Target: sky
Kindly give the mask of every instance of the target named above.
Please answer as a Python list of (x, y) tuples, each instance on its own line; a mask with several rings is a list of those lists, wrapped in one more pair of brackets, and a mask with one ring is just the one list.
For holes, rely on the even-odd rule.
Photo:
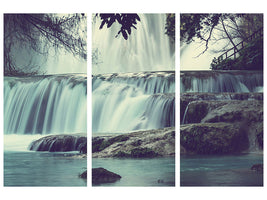
[(216, 57), (218, 57), (218, 54), (214, 54), (208, 51), (203, 54), (199, 55), (201, 53), (201, 49), (200, 44), (196, 42), (192, 42), (191, 44), (181, 46), (180, 53), (180, 69), (181, 71), (186, 70), (210, 70), (210, 63), (211, 63), (213, 58)]

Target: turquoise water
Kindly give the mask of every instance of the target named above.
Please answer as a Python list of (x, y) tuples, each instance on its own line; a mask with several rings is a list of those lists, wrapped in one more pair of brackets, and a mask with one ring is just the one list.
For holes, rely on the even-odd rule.
[(103, 184), (94, 186), (175, 186), (175, 157), (169, 157), (167, 158), (140, 159), (125, 159), (103, 158), (92, 158), (92, 168), (102, 167), (108, 170), (118, 174), (122, 177), (120, 180), (114, 183)]
[(87, 186), (87, 182), (77, 176), (86, 170), (87, 163), (86, 159), (75, 157), (70, 153), (58, 153), (40, 152), (18, 151), (4, 151), (4, 186)]
[(180, 182), (181, 186), (263, 186), (263, 174), (255, 172), (250, 169), (253, 165), (259, 163), (263, 163), (263, 154), (244, 154), (242, 155), (220, 156), (181, 156), (180, 163)]

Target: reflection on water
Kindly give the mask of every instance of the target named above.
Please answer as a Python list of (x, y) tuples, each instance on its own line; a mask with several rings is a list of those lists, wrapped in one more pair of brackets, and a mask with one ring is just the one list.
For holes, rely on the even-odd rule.
[(27, 152), (9, 151), (5, 151), (4, 156), (4, 186), (87, 186), (87, 182), (77, 176), (86, 170), (87, 163), (86, 159), (82, 159), (78, 157), (74, 157), (69, 153), (58, 153), (36, 152)]
[(260, 154), (246, 154), (244, 155), (218, 156), (181, 156), (180, 176), (181, 180), (181, 186), (263, 186), (263, 174), (255, 172), (250, 170), (251, 166), (258, 163), (263, 163), (263, 156)]
[(120, 180), (114, 183), (111, 183), (99, 185), (96, 186), (175, 186), (175, 157), (169, 157), (167, 158), (141, 159), (125, 159), (103, 158), (94, 158), (92, 161), (92, 168), (102, 167), (108, 170), (118, 174), (122, 177)]

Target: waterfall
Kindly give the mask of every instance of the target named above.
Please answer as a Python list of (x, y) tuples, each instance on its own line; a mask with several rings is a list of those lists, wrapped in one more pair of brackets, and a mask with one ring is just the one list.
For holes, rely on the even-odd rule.
[(81, 132), (86, 133), (87, 107), (87, 78), (83, 75), (75, 75), (70, 74), (66, 75), (52, 75), (28, 77), (4, 77), (4, 134), (44, 134), (79, 133)]
[(114, 23), (110, 28), (105, 27), (99, 30), (101, 22), (100, 18), (97, 17), (93, 18), (92, 31), (93, 67), (93, 74), (121, 72), (159, 71), (162, 70), (174, 70), (174, 53), (172, 50), (168, 36), (165, 34), (166, 14), (139, 14), (141, 21), (137, 23), (136, 28), (138, 29), (133, 29), (127, 41), (120, 35), (117, 39), (115, 37), (120, 29), (120, 25), (118, 23)]
[(137, 22), (136, 29), (133, 29), (129, 37), (126, 41), (121, 35), (116, 38), (115, 37), (122, 26), (115, 22), (109, 29), (105, 26), (101, 29), (99, 29), (101, 22), (100, 17), (94, 17), (92, 27), (92, 55), (93, 59), (92, 70), (93, 74), (92, 81), (92, 125), (93, 133), (112, 133), (127, 132), (137, 130), (144, 130), (161, 128), (175, 125), (175, 91), (174, 54), (169, 37), (165, 34), (166, 14), (138, 14), (141, 20)]
[(130, 131), (143, 129), (153, 129), (174, 126), (175, 124), (175, 94), (174, 96), (175, 88), (175, 72), (147, 72), (145, 73), (108, 74), (102, 75), (94, 76), (92, 86), (93, 93), (92, 94), (92, 120), (93, 132), (117, 132)]
[(182, 71), (180, 81), (180, 93), (191, 92), (208, 92), (212, 93), (231, 92), (263, 92), (263, 75), (261, 71)]

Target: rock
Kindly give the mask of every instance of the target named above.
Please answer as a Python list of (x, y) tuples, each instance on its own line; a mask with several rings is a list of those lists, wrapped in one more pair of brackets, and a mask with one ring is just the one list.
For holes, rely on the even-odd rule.
[(87, 170), (85, 171), (81, 174), (79, 176), (80, 178), (87, 179)]
[(181, 125), (180, 130), (180, 141), (181, 145), (184, 149), (183, 152), (201, 154), (226, 154), (239, 153), (249, 148), (249, 142), (247, 134), (240, 129), (240, 124), (234, 123), (205, 123), (203, 124), (189, 124)]
[(78, 135), (67, 135), (64, 134), (60, 135), (52, 135), (43, 137), (37, 140), (32, 142), (29, 147), (30, 150), (39, 151), (59, 152), (75, 151), (79, 151), (81, 153), (87, 153), (87, 137)]
[(151, 158), (159, 156), (160, 155), (151, 149), (149, 148), (135, 148), (131, 150), (130, 153), (125, 153), (127, 152), (119, 151), (116, 155), (115, 153), (114, 157), (125, 158)]
[(237, 100), (233, 101), (222, 101), (224, 102), (212, 101), (208, 102), (209, 111), (207, 115), (201, 120), (202, 123), (209, 122), (232, 122), (230, 123), (237, 122), (250, 122), (248, 123), (262, 122), (263, 120), (263, 101), (254, 100), (242, 101)]
[(183, 119), (186, 108), (190, 102), (197, 101), (224, 101), (226, 100), (230, 102), (232, 100), (258, 100), (262, 101), (263, 99), (263, 93), (182, 93), (180, 96), (180, 121), (182, 124), (182, 119)]
[(141, 158), (139, 157), (146, 158), (150, 158), (158, 156), (175, 156), (175, 127), (168, 127), (170, 128), (159, 129), (155, 130), (141, 131), (115, 136), (104, 137), (93, 137), (92, 142), (93, 158), (101, 157), (124, 157)]
[(97, 184), (108, 183), (112, 183), (117, 181), (121, 179), (121, 176), (115, 173), (109, 171), (103, 168), (93, 168), (92, 171), (92, 184)]
[(255, 100), (234, 100), (212, 101), (200, 100), (198, 101), (193, 101), (189, 104), (186, 115), (186, 123), (198, 123), (229, 122), (239, 122), (243, 121), (252, 122), (263, 122), (263, 101)]
[(254, 164), (251, 168), (251, 170), (258, 172), (263, 173), (263, 164)]

